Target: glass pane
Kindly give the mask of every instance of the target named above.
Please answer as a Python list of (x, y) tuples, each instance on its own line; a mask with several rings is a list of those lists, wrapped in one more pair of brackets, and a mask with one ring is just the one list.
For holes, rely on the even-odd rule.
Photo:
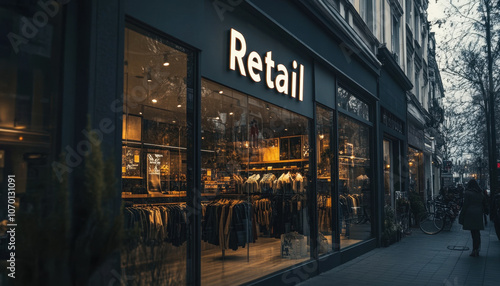
[(139, 33), (131, 29), (125, 29), (124, 98), (122, 164), (122, 197), (125, 203), (125, 232), (126, 238), (121, 256), (124, 274), (136, 278), (127, 282), (132, 285), (186, 285), (186, 269), (187, 222), (186, 213), (186, 144), (186, 102), (187, 54), (160, 40)]
[(422, 169), (423, 171), (423, 153), (416, 149), (410, 148), (408, 149), (409, 167), (409, 190), (418, 194), (424, 199), (423, 178)]
[(354, 120), (344, 115), (339, 115), (339, 198), (341, 233), (341, 248), (343, 248), (367, 239), (371, 237), (372, 193), (371, 185), (370, 154), (370, 136), (369, 127)]
[(394, 166), (392, 166), (392, 146), (391, 142), (387, 140), (383, 140), (383, 159), (384, 165), (383, 163), (384, 185), (384, 191), (385, 205), (393, 207), (392, 197), (393, 191), (393, 185), (392, 181), (393, 181), (392, 171)]
[(317, 155), (317, 195), (318, 227), (319, 232), (318, 237), (318, 248), (320, 254), (332, 251), (333, 249), (333, 242), (336, 236), (332, 227), (332, 216), (334, 209), (332, 211), (332, 187), (331, 172), (332, 164), (335, 159), (335, 155), (333, 152), (331, 139), (333, 127), (333, 111), (321, 107), (317, 107), (317, 124), (317, 139), (316, 137), (317, 145), (316, 151)]
[(234, 285), (241, 284), (309, 259), (308, 241), (309, 231), (306, 195), (307, 189), (307, 177), (309, 164), (308, 125), (307, 119), (265, 102), (227, 88), (207, 80), (202, 80), (202, 214), (202, 273), (201, 280), (203, 285)]
[(354, 114), (359, 116), (364, 119), (368, 121), (370, 120), (370, 116), (369, 109), (368, 105), (364, 102), (351, 93), (339, 86), (338, 91), (338, 106), (343, 109)]

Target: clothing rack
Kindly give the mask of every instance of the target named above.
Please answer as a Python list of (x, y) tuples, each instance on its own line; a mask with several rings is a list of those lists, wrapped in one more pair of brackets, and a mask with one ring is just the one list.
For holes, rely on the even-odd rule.
[(153, 206), (172, 205), (183, 205), (187, 203), (185, 202), (152, 202), (140, 203), (136, 203), (128, 201), (125, 201), (124, 204), (125, 207), (130, 207)]
[(185, 202), (163, 202), (161, 203), (147, 203), (139, 204), (141, 203), (136, 203), (129, 205), (125, 205), (128, 206), (137, 207), (146, 206), (144, 207), (150, 206), (154, 206), (171, 205), (184, 205), (187, 203)]
[[(225, 257), (225, 249), (228, 248), (235, 250), (240, 246), (247, 247), (247, 262), (249, 259), (249, 250), (251, 238), (250, 234), (254, 232), (249, 232), (252, 226), (251, 222), (252, 216), (252, 205), (246, 200), (235, 198), (235, 197), (242, 197), (242, 194), (234, 194), (228, 197), (224, 195), (217, 196), (219, 199), (214, 200), (206, 205), (215, 204), (209, 207), (215, 207), (216, 210), (219, 207), (226, 207), (230, 204), (230, 209), (236, 211), (236, 207), (237, 205), (241, 212), (241, 207), (243, 207), (243, 212), (247, 214), (243, 215), (246, 217), (244, 225), (245, 237), (244, 244), (237, 244), (232, 246), (236, 248), (232, 248), (230, 244), (224, 243), (223, 244), (225, 237), (216, 244), (210, 239), (212, 233), (208, 234), (206, 238), (202, 237), (204, 241), (217, 245), (221, 245), (222, 258), (224, 261)], [(206, 222), (208, 227), (213, 227), (213, 213), (214, 209), (209, 210), (207, 209), (204, 216), (208, 215), (210, 219), (204, 221), (203, 228)], [(232, 218), (228, 216), (221, 221), (221, 217), (216, 216), (217, 219), (215, 225), (216, 228), (221, 226), (221, 223), (227, 224), (227, 218)], [(230, 225), (239, 221), (237, 220), (231, 220)], [(231, 234), (236, 236), (236, 233)], [(242, 206), (239, 204), (245, 204)]]

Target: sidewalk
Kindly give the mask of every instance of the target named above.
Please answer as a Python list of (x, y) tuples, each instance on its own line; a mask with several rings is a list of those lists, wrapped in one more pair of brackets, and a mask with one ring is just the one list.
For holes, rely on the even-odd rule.
[[(496, 236), (494, 227), (491, 221), (481, 233), (482, 246), (479, 257), (469, 257), (472, 246), (470, 231), (464, 231), (456, 222), (451, 231), (444, 230), (436, 235), (425, 235), (418, 229), (412, 229), (412, 234), (404, 238), (399, 242), (385, 248), (378, 248), (370, 252), (300, 284), (302, 286), (312, 285), (316, 286), (327, 285), (381, 285), (385, 286), (392, 285), (443, 285), (448, 286), (483, 285), (500, 285), (500, 242)], [(454, 247), (458, 249), (464, 246), (468, 247), (468, 250), (449, 250)]]

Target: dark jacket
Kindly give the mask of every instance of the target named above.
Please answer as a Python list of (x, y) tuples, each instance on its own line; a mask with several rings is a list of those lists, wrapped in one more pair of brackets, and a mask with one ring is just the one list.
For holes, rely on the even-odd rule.
[(462, 208), (460, 215), (459, 221), (463, 221), (463, 230), (484, 230), (483, 217), (484, 211), (486, 210), (487, 202), (486, 198), (482, 192), (471, 189), (466, 189), (464, 196), (464, 200)]

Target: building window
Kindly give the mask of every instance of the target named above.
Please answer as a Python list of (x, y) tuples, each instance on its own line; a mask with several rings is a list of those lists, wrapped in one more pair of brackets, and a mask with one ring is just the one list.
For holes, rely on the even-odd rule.
[[(11, 209), (7, 207), (7, 193), (12, 191), (11, 176), (15, 176), (15, 199), (16, 209), (45, 209), (48, 202), (38, 199), (43, 196), (50, 197), (55, 201), (53, 175), (62, 176), (67, 170), (55, 168), (51, 165), (58, 160), (57, 142), (60, 142), (58, 128), (58, 118), (61, 111), (59, 107), (60, 82), (62, 50), (62, 23), (65, 13), (61, 13), (51, 18), (41, 11), (41, 15), (46, 15), (44, 24), (36, 27), (31, 24), (33, 19), (26, 19), (33, 11), (26, 1), (12, 1), (0, 6), (0, 18), (2, 34), (0, 64), (0, 192), (2, 199), (0, 203), (0, 217), (5, 220)], [(41, 214), (36, 218), (30, 216), (30, 222), (36, 224), (47, 219), (48, 214)], [(38, 263), (24, 265), (28, 268), (33, 267), (39, 271)], [(27, 28), (23, 21), (29, 22), (33, 29)], [(23, 37), (27, 32), (31, 36), (27, 39)], [(13, 202), (9, 199), (9, 205)]]
[(419, 13), (417, 13), (418, 9), (418, 7), (416, 6), (414, 6), (414, 36), (415, 40), (419, 41), (420, 39), (420, 20)]
[(339, 221), (341, 232), (340, 248), (344, 248), (367, 239), (371, 237), (372, 197), (371, 179), (372, 175), (370, 157), (370, 128), (366, 125), (361, 123), (342, 114), (339, 114), (339, 128), (338, 132), (339, 138), (339, 164), (338, 179), (340, 216)]
[(400, 25), (399, 20), (396, 16), (392, 16), (392, 30), (391, 28), (392, 35), (391, 40), (392, 38), (392, 50), (393, 52), (396, 56), (396, 61), (399, 62), (400, 46)]
[(317, 107), (316, 113), (317, 145), (316, 149), (317, 163), (317, 198), (318, 226), (319, 236), (318, 243), (319, 253), (322, 254), (333, 250), (333, 243), (336, 238), (333, 216), (337, 209), (332, 206), (332, 168), (336, 156), (332, 147), (332, 141), (334, 122), (334, 115), (333, 110), (321, 107)]
[(338, 101), (338, 106), (343, 109), (368, 121), (370, 120), (370, 112), (368, 104), (363, 101), (345, 89), (341, 87), (338, 88), (338, 93), (337, 97)]
[(424, 199), (424, 195), (423, 172), (423, 152), (413, 148), (409, 147), (408, 151), (409, 167), (409, 187), (410, 191), (416, 192), (418, 194)]
[(186, 284), (187, 239), (187, 212), (186, 205), (187, 183), (187, 165), (186, 161), (187, 139), (186, 107), (189, 77), (188, 70), (192, 71), (192, 65), (189, 60), (189, 52), (182, 50), (179, 46), (154, 36), (150, 36), (128, 27), (125, 31), (124, 91), (122, 145), (122, 197), (125, 203), (124, 215), (127, 238), (121, 256), (124, 275), (141, 277), (141, 285), (166, 285), (175, 282), (181, 284)]
[(416, 70), (415, 75), (415, 95), (419, 102), (423, 104), (423, 99), (421, 97), (420, 77), (420, 72)]
[(326, 2), (336, 9), (338, 11), (340, 11), (340, 0), (326, 0)]
[(392, 150), (392, 142), (388, 140), (383, 140), (383, 165), (384, 187), (384, 191), (385, 205), (393, 207), (393, 192), (394, 194), (393, 185), (393, 178), (392, 169), (394, 169), (393, 163)]
[(371, 31), (374, 32), (374, 10), (373, 1), (369, 0), (360, 0), (359, 7), (360, 7), (360, 11), (359, 11), (362, 18)]
[[(245, 283), (260, 277), (310, 259), (308, 244), (310, 233), (307, 203), (309, 164), (309, 136), (308, 119), (279, 107), (208, 80), (203, 79), (201, 95), (201, 127), (202, 207), (201, 280), (208, 285), (231, 285)], [(259, 268), (258, 274), (252, 270)], [(229, 272), (222, 269), (232, 269)]]
[(413, 63), (411, 55), (407, 50), (407, 67), (407, 75), (411, 82), (412, 81), (413, 83)]
[(412, 24), (413, 25), (412, 17), (413, 9), (412, 10), (413, 5), (411, 0), (406, 0), (406, 7), (405, 11), (406, 17), (405, 16), (406, 22), (406, 24), (409, 26), (410, 30), (413, 30)]

